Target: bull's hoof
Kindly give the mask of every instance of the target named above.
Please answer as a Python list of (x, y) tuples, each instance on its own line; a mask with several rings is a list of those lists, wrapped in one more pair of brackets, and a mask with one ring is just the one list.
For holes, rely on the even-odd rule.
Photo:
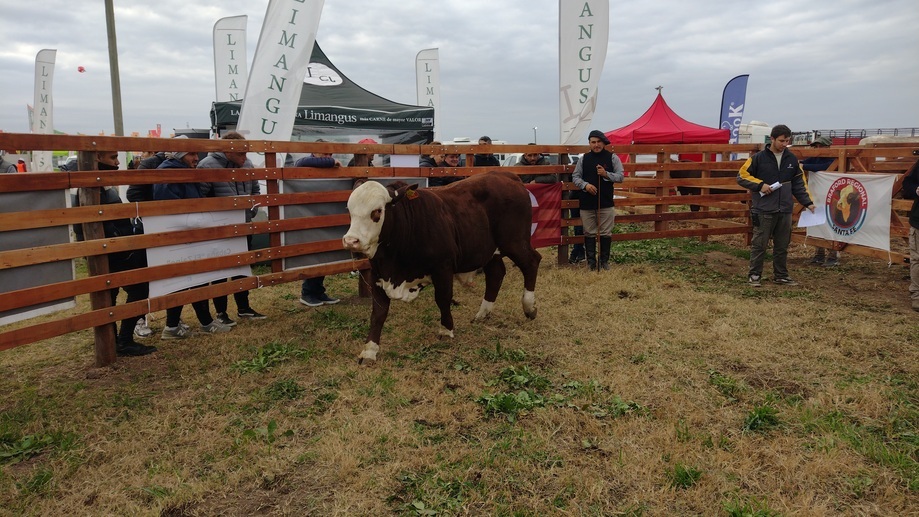
[(454, 334), (453, 330), (450, 330), (443, 327), (442, 327), (438, 329), (438, 335), (441, 336), (445, 337), (454, 338)]
[(537, 315), (537, 309), (533, 307), (533, 310), (529, 312), (525, 312), (526, 317), (531, 320), (535, 319)]
[(370, 365), (375, 364), (379, 350), (379, 346), (374, 342), (370, 341), (365, 345), (365, 349), (360, 353), (358, 361), (359, 365)]

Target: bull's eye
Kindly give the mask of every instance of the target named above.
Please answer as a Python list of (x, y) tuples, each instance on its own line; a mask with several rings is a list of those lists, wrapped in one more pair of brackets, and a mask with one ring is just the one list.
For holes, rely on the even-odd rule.
[(372, 211), (370, 216), (372, 221), (375, 223), (377, 223), (380, 221), (382, 213), (382, 209), (376, 209)]

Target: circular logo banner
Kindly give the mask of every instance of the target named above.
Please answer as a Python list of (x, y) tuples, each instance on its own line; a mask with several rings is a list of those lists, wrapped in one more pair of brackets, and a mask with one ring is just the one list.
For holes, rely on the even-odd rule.
[(868, 200), (867, 192), (863, 184), (857, 180), (847, 177), (843, 177), (834, 181), (827, 191), (825, 206), (827, 223), (835, 234), (843, 236), (849, 236), (855, 234), (863, 225), (867, 216)]

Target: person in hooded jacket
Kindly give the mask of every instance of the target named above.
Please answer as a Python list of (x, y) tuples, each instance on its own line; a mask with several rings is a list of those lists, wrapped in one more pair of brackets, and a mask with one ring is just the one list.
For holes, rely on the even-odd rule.
[[(496, 156), (490, 153), (474, 154), (474, 166), (478, 167), (482, 166), (495, 167), (499, 167), (500, 163)], [(478, 145), (492, 145), (492, 139), (488, 136), (481, 136), (478, 141)]]
[[(543, 166), (551, 164), (548, 158), (542, 154), (536, 151), (529, 153), (524, 153), (521, 157), (517, 165), (522, 166)], [(559, 182), (557, 174), (549, 173), (550, 174), (530, 175), (522, 175), (521, 180), (525, 183), (553, 184)], [(527, 145), (536, 145), (534, 142)]]
[[(195, 199), (203, 197), (198, 183), (168, 183), (154, 185), (154, 200)], [(201, 326), (200, 331), (207, 333), (220, 333), (229, 332), (233, 328), (216, 320), (211, 316), (207, 299), (191, 303)], [(189, 329), (181, 324), (180, 319), (183, 306), (166, 309), (166, 325), (161, 335), (163, 340), (183, 339), (189, 336)], [(157, 169), (194, 169), (198, 163), (198, 155), (193, 152), (175, 152), (160, 165)]]
[[(133, 338), (137, 317), (133, 316), (122, 320), (116, 334), (116, 356), (143, 356), (157, 351), (156, 347), (139, 344)], [(147, 267), (145, 249), (111, 253), (107, 256), (110, 273), (125, 271)], [(134, 235), (134, 228), (129, 218), (103, 221), (103, 231), (106, 238)], [(100, 151), (96, 153), (97, 169), (101, 171), (119, 170), (118, 152)], [(127, 295), (126, 304), (148, 298), (148, 284), (145, 282), (121, 287)], [(123, 202), (116, 187), (100, 187), (100, 204), (119, 204)], [(78, 241), (82, 241), (84, 237), (82, 225), (74, 225), (74, 231)], [(110, 290), (113, 306), (117, 302), (118, 287)], [(79, 206), (79, 197), (75, 197), (75, 206)]]
[[(233, 182), (215, 182), (199, 183), (199, 190), (203, 197), (224, 197), (260, 195), (260, 188), (258, 180), (246, 180)], [(213, 152), (198, 162), (197, 169), (210, 168), (224, 169), (239, 168), (253, 168), (253, 164), (247, 157), (245, 151), (228, 152)], [(242, 291), (233, 294), (237, 307), (237, 314), (239, 318), (252, 320), (268, 318), (251, 308), (249, 301), (249, 291)], [(237, 323), (227, 315), (228, 297), (224, 295), (213, 298), (213, 302), (216, 313), (215, 319), (226, 325), (233, 326)], [(222, 135), (221, 140), (246, 140), (240, 133), (233, 131)], [(258, 209), (254, 207), (245, 210), (246, 223), (250, 223), (257, 214)], [(252, 251), (252, 235), (247, 235), (248, 250)], [(217, 280), (214, 284), (226, 282), (226, 280)]]

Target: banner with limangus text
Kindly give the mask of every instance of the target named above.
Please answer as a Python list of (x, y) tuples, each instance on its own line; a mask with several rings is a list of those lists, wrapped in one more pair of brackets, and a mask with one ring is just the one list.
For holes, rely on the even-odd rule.
[(213, 34), (216, 94), (215, 98), (216, 102), (235, 101), (240, 101), (245, 93), (248, 76), (246, 41), (247, 15), (220, 18), (214, 25)]
[[(37, 134), (53, 134), (53, 103), (52, 88), (56, 53), (56, 49), (43, 49), (36, 54), (35, 67), (33, 113), (31, 131)], [(31, 172), (48, 172), (53, 171), (52, 150), (33, 151)]]
[[(434, 48), (432, 49), (425, 49), (419, 52), (416, 57), (417, 104), (434, 108), (435, 121), (440, 114), (440, 80), (439, 57), (439, 49)], [(434, 140), (440, 140), (435, 124), (434, 133)]]
[(723, 92), (720, 120), (720, 128), (730, 130), (731, 132), (729, 143), (734, 144), (738, 142), (740, 128), (743, 115), (748, 77), (748, 75), (741, 75), (733, 78), (726, 85)]
[(565, 145), (577, 145), (588, 131), (597, 105), (598, 87), (606, 57), (609, 37), (609, 0), (559, 0), (559, 60), (560, 142)]
[(551, 184), (542, 184), (534, 183), (525, 185), (530, 194), (532, 207), (531, 244), (536, 248), (558, 245), (561, 243), (561, 203), (562, 183), (558, 182)]
[(816, 172), (809, 175), (809, 189), (817, 206), (816, 210), (824, 210), (827, 223), (807, 228), (807, 235), (824, 239), (851, 244), (856, 244), (886, 251), (890, 251), (891, 198), (895, 175), (830, 173), (831, 172)]
[[(315, 40), (321, 13), (324, 4), (324, 0), (270, 0), (255, 52), (240, 112), (237, 129), (249, 139), (281, 141), (290, 140), (304, 80)], [(259, 163), (259, 157), (250, 157), (254, 163)]]

